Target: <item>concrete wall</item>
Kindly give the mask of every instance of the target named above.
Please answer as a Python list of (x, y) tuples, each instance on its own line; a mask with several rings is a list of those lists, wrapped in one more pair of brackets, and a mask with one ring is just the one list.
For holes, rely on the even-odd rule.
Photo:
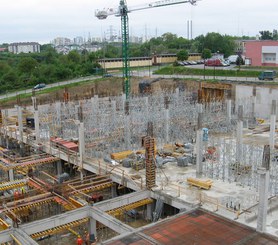
[[(256, 98), (255, 113), (256, 117), (266, 118), (270, 118), (272, 100), (277, 100), (278, 96), (278, 89), (271, 88), (267, 87), (255, 87), (256, 91)], [(251, 86), (238, 85), (237, 84), (235, 93), (237, 101), (238, 99), (251, 98), (253, 95), (253, 87)]]

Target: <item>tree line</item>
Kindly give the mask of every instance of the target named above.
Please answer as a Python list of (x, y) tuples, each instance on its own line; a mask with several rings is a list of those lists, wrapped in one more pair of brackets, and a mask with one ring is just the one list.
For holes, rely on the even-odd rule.
[[(122, 56), (121, 51), (122, 46), (121, 43), (99, 43), (101, 49), (95, 52), (88, 53), (86, 50), (79, 52), (74, 50), (65, 55), (57, 53), (51, 45), (41, 45), (41, 53), (16, 54), (0, 52), (0, 94), (8, 91), (29, 88), (38, 83), (44, 83), (48, 84), (59, 81), (73, 78), (95, 74), (99, 73), (101, 69), (97, 61), (102, 58), (119, 58)], [(184, 38), (168, 32), (159, 37), (152, 38), (148, 41), (142, 44), (134, 43), (130, 43), (129, 54), (130, 57), (139, 57), (150, 56), (168, 53), (176, 54), (182, 58), (189, 53), (202, 53), (203, 58), (209, 58), (211, 54), (218, 52), (224, 54), (225, 57), (235, 53), (236, 48), (235, 40), (240, 39), (255, 39), (255, 37), (236, 37), (227, 35), (223, 35), (213, 32), (198, 36), (191, 40)], [(261, 39), (267, 38), (269, 33), (266, 31), (260, 31)], [(7, 44), (1, 44), (0, 47), (7, 47)], [(272, 32), (270, 36), (275, 37)]]
[(44, 83), (48, 84), (63, 80), (94, 74), (98, 71), (100, 67), (96, 59), (95, 53), (89, 53), (85, 50), (80, 53), (76, 51), (70, 51), (67, 55), (59, 54), (49, 45), (41, 45), (41, 53), (33, 53), (23, 54), (25, 53), (15, 54), (4, 52), (0, 53), (0, 93), (15, 90), (33, 87), (35, 85), (39, 83)]

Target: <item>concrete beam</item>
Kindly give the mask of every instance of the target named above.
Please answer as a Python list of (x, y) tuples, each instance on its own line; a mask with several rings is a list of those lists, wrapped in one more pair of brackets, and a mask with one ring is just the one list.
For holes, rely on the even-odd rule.
[(90, 217), (98, 221), (104, 225), (108, 227), (118, 233), (121, 234), (128, 232), (130, 232), (134, 230), (133, 228), (123, 223), (117, 219), (107, 214), (100, 209), (96, 207), (92, 207), (90, 210)]
[(180, 209), (188, 211), (193, 209), (199, 207), (199, 203), (197, 201), (195, 204), (187, 202), (184, 200), (180, 198), (173, 198), (172, 196), (168, 195), (165, 193), (161, 191), (156, 191), (154, 192), (150, 192), (150, 197), (154, 199), (161, 199), (164, 203), (172, 206), (178, 209)]
[(27, 245), (37, 245), (39, 244), (35, 241), (28, 235), (20, 229), (15, 229), (13, 234), (16, 239), (22, 244)]
[[(98, 221), (113, 230), (120, 234), (133, 231), (133, 228), (126, 225), (117, 219), (107, 214), (103, 211), (106, 210), (118, 207), (122, 205), (128, 204), (135, 201), (149, 197), (149, 191), (143, 191), (139, 193), (132, 193), (128, 197), (124, 196), (119, 198), (115, 198), (115, 201), (111, 200), (106, 201), (99, 203), (94, 206), (87, 206), (58, 215), (45, 219), (22, 225), (21, 224), (19, 228), (24, 232), (29, 235), (49, 229), (75, 221), (81, 219), (86, 218), (90, 218)], [(107, 203), (113, 201), (110, 205)], [(136, 199), (136, 194), (138, 196)], [(0, 232), (0, 236), (2, 235)], [(126, 201), (123, 200), (126, 199)]]
[(150, 198), (150, 191), (138, 191), (136, 192), (121, 196), (94, 204), (94, 207), (96, 207), (103, 211), (111, 210), (125, 205), (139, 201), (143, 199)]
[(13, 241), (13, 236), (19, 242), (24, 245), (37, 245), (39, 244), (30, 237), (30, 236), (20, 229), (18, 228), (14, 228), (6, 230), (0, 232), (0, 244), (1, 244)]
[(29, 235), (49, 229), (72, 222), (76, 220), (77, 220), (89, 217), (89, 214), (90, 206), (85, 206), (87, 207), (80, 208), (75, 210), (69, 211), (65, 213), (41, 220), (33, 222), (26, 224), (20, 225), (20, 229), (21, 229), (26, 233)]

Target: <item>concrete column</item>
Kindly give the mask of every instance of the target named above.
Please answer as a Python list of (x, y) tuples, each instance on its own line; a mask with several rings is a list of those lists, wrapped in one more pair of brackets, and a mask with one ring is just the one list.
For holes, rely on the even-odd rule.
[(197, 130), (196, 143), (196, 177), (201, 177), (203, 170), (203, 144), (202, 140), (203, 136), (203, 132), (202, 129), (198, 129), (200, 130)]
[(80, 168), (83, 169), (83, 162), (85, 150), (85, 138), (84, 127), (84, 123), (82, 122), (80, 122), (78, 126), (79, 140), (79, 154), (80, 164)]
[(197, 130), (196, 141), (196, 177), (201, 177), (201, 176), (203, 172), (203, 136), (202, 123), (203, 115), (202, 108), (202, 104), (198, 104), (197, 106), (198, 114)]
[(84, 179), (84, 172), (81, 168), (80, 170), (80, 180), (83, 181)]
[(9, 181), (14, 181), (14, 173), (13, 169), (11, 169), (8, 171)]
[(236, 148), (236, 160), (237, 162), (241, 162), (242, 161), (243, 147), (243, 120), (242, 122), (243, 114), (243, 105), (239, 106), (238, 115), (237, 130), (237, 136), (236, 143), (237, 141)]
[(22, 109), (19, 105), (17, 108), (18, 123), (19, 135), (19, 140), (22, 141), (23, 141), (23, 129), (22, 114)]
[(263, 158), (262, 167), (258, 168), (257, 173), (258, 171), (259, 177), (259, 203), (258, 210), (257, 227), (257, 231), (260, 232), (265, 232), (266, 230), (266, 222), (267, 216), (268, 202), (269, 182), (270, 175), (269, 171), (270, 161), (270, 147), (266, 145), (264, 148)]
[(165, 139), (166, 143), (169, 143), (169, 109), (165, 109)]
[(178, 101), (179, 95), (179, 88), (176, 88), (175, 91), (175, 97), (176, 101)]
[(89, 224), (88, 231), (89, 229), (89, 234), (94, 234), (96, 238), (97, 235), (96, 222), (96, 220), (92, 218), (89, 218)]
[(127, 96), (123, 93), (121, 97), (122, 97), (122, 110), (125, 111), (126, 97)]
[(275, 144), (275, 136), (276, 120), (276, 100), (272, 100), (271, 114), (270, 121), (270, 140), (269, 145), (270, 143), (270, 149), (272, 149), (273, 151)]
[(258, 167), (259, 179), (259, 203), (258, 212), (257, 227), (257, 231), (261, 232), (265, 232), (266, 228), (267, 211), (268, 203), (268, 198), (269, 178), (269, 171), (268, 171), (264, 168), (259, 169)]
[[(56, 126), (61, 126), (62, 122), (61, 114), (62, 116), (61, 109), (61, 102), (56, 102), (55, 105), (55, 107), (57, 115), (57, 122), (53, 121), (53, 124), (57, 123), (58, 125)], [(62, 137), (64, 136), (59, 134), (62, 134), (63, 133), (59, 131), (62, 131), (60, 130), (56, 132), (52, 132), (52, 134), (54, 133), (59, 135), (51, 135), (52, 136), (57, 136)], [(54, 116), (53, 119), (54, 121)]]
[(111, 194), (112, 198), (118, 197), (117, 196), (116, 185), (115, 184), (111, 186)]
[(39, 121), (39, 112), (37, 108), (34, 112), (35, 129), (36, 144), (38, 144), (40, 141), (40, 135), (39, 131), (40, 133), (39, 124), (40, 124)]
[(151, 221), (152, 221), (152, 215), (154, 208), (153, 204), (151, 203), (149, 204), (147, 204), (146, 220)]
[(8, 150), (10, 146), (9, 143), (9, 138), (10, 137), (6, 136), (6, 147)]
[(227, 100), (227, 120), (230, 121), (231, 121), (231, 113), (232, 115), (231, 110), (232, 112), (231, 104), (232, 106), (231, 100)]
[(256, 106), (256, 96), (253, 96), (252, 99), (252, 120), (254, 120), (255, 122), (256, 118), (256, 112), (255, 114)]
[(57, 175), (61, 175), (62, 173), (62, 163), (60, 159), (58, 162), (57, 160)]

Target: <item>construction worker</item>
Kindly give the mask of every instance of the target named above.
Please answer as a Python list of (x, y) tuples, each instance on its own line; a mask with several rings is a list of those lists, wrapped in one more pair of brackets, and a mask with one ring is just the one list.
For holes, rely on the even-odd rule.
[(22, 185), (21, 189), (21, 193), (24, 198), (25, 190), (25, 189)]
[(16, 190), (14, 192), (14, 200), (18, 200), (19, 198), (20, 193), (18, 192), (20, 191)]
[(78, 237), (76, 241), (77, 243), (75, 244), (79, 245), (82, 245), (83, 244), (83, 240), (79, 234)]

